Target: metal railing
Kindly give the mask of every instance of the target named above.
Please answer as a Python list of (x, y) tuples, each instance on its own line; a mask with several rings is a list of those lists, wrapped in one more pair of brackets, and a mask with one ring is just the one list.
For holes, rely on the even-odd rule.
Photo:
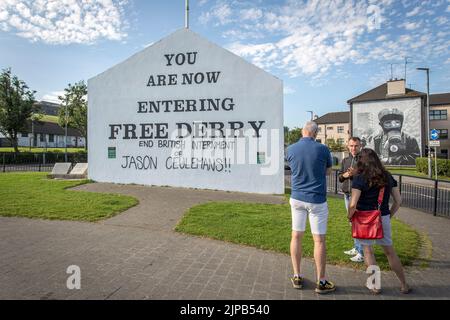
[[(392, 174), (397, 181), (402, 197), (402, 206), (423, 211), (437, 216), (441, 216), (450, 218), (450, 181), (438, 180), (398, 174)], [(341, 190), (342, 185), (339, 181), (338, 176), (338, 170), (334, 170), (331, 174), (327, 176), (327, 192), (334, 194), (343, 194)], [(285, 171), (285, 182), (287, 187), (289, 187), (291, 183), (290, 171)]]
[[(50, 172), (56, 162), (65, 162), (65, 157), (64, 153), (46, 153), (28, 153), (24, 154), (20, 153), (19, 154), (11, 153), (0, 153), (0, 173), (7, 172), (36, 171), (41, 172)], [(79, 162), (87, 162), (87, 154), (83, 153), (68, 153), (68, 162), (76, 163)]]

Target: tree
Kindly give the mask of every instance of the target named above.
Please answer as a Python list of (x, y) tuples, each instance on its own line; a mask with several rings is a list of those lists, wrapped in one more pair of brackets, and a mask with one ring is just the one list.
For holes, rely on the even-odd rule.
[(27, 120), (31, 119), (32, 114), (38, 111), (38, 107), (34, 103), (34, 95), (35, 91), (29, 90), (29, 88), (24, 81), (19, 80), (17, 76), (11, 74), (11, 70), (10, 68), (4, 69), (0, 75), (0, 132), (8, 138), (16, 153), (19, 153), (17, 137), (19, 132), (27, 132)]
[(61, 102), (61, 106), (59, 110), (59, 125), (64, 128), (66, 126), (79, 130), (81, 134), (85, 139), (86, 142), (85, 147), (85, 151), (87, 147), (87, 87), (84, 81), (80, 81), (73, 85), (69, 84), (67, 88), (64, 89), (65, 93), (64, 96), (59, 96), (58, 98)]
[(289, 134), (288, 145), (295, 143), (302, 137), (302, 128), (297, 128), (297, 127), (289, 131)]
[(289, 143), (289, 127), (285, 126), (284, 127), (284, 142), (285, 148)]
[(337, 141), (334, 139), (327, 139), (326, 144), (332, 153), (333, 152), (340, 152), (345, 151), (345, 147), (339, 140)]

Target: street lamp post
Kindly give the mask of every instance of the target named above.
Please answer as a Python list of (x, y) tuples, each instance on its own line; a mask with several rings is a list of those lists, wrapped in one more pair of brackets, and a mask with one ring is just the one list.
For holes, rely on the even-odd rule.
[(31, 152), (32, 145), (32, 141), (34, 145), (34, 121), (32, 117), (31, 120), (31, 135), (29, 141), (30, 146), (29, 147), (29, 151)]
[(430, 136), (430, 125), (429, 120), (430, 122), (429, 116), (430, 112), (429, 91), (430, 91), (429, 86), (429, 68), (417, 68), (417, 70), (424, 71), (426, 71), (427, 79), (427, 99), (426, 120), (426, 131), (428, 150), (428, 177), (431, 178), (432, 176), (432, 171), (431, 164), (432, 162), (431, 157)]
[(68, 123), (67, 114), (67, 104), (65, 107), (65, 160), (66, 164), (68, 160), (67, 157), (67, 121)]

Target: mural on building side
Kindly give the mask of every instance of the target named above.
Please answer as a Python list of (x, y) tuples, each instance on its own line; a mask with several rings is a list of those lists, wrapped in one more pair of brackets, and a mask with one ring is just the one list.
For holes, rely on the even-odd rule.
[(363, 145), (376, 151), (384, 165), (415, 165), (415, 159), (421, 156), (421, 98), (417, 99), (399, 99), (382, 101), (355, 103), (353, 106), (353, 135), (361, 137)]

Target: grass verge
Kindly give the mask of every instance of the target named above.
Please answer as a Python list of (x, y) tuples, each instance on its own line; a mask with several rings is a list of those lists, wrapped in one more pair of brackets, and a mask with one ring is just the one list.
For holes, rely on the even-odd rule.
[(50, 219), (88, 221), (92, 222), (111, 217), (139, 203), (134, 197), (112, 194), (105, 194), (77, 191), (68, 190), (66, 189), (90, 182), (89, 180), (69, 181), (46, 179), (46, 173), (28, 173), (4, 173), (0, 174), (0, 199), (2, 199), (0, 209), (0, 216)]
[[(212, 202), (191, 207), (175, 228), (179, 232), (256, 247), (261, 249), (270, 250), (282, 253), (289, 254), (289, 249), (291, 230), (291, 220), (290, 207), (287, 202), (281, 205), (271, 204), (257, 204), (226, 202)], [(329, 216), (327, 236), (327, 263), (338, 265), (350, 266), (354, 268), (363, 269), (364, 265), (351, 262), (343, 252), (352, 248), (353, 242), (343, 199), (329, 197), (328, 201), (329, 209)], [(394, 218), (392, 222), (394, 246), (401, 260), (404, 265), (412, 265), (414, 260), (418, 258), (421, 244), (421, 237), (419, 233), (407, 225)], [(313, 258), (313, 240), (308, 223), (303, 242), (303, 256)], [(382, 251), (381, 247), (375, 245), (375, 255), (380, 268), (385, 270), (389, 268), (388, 262)]]
[[(415, 177), (428, 178), (428, 175), (420, 172), (417, 172), (415, 169), (411, 168), (395, 168), (397, 169), (392, 168), (388, 168), (388, 171), (393, 174), (398, 174), (411, 176)], [(438, 175), (438, 179), (441, 180), (450, 181), (450, 177)], [(435, 175), (433, 171), (432, 178), (435, 179)]]

